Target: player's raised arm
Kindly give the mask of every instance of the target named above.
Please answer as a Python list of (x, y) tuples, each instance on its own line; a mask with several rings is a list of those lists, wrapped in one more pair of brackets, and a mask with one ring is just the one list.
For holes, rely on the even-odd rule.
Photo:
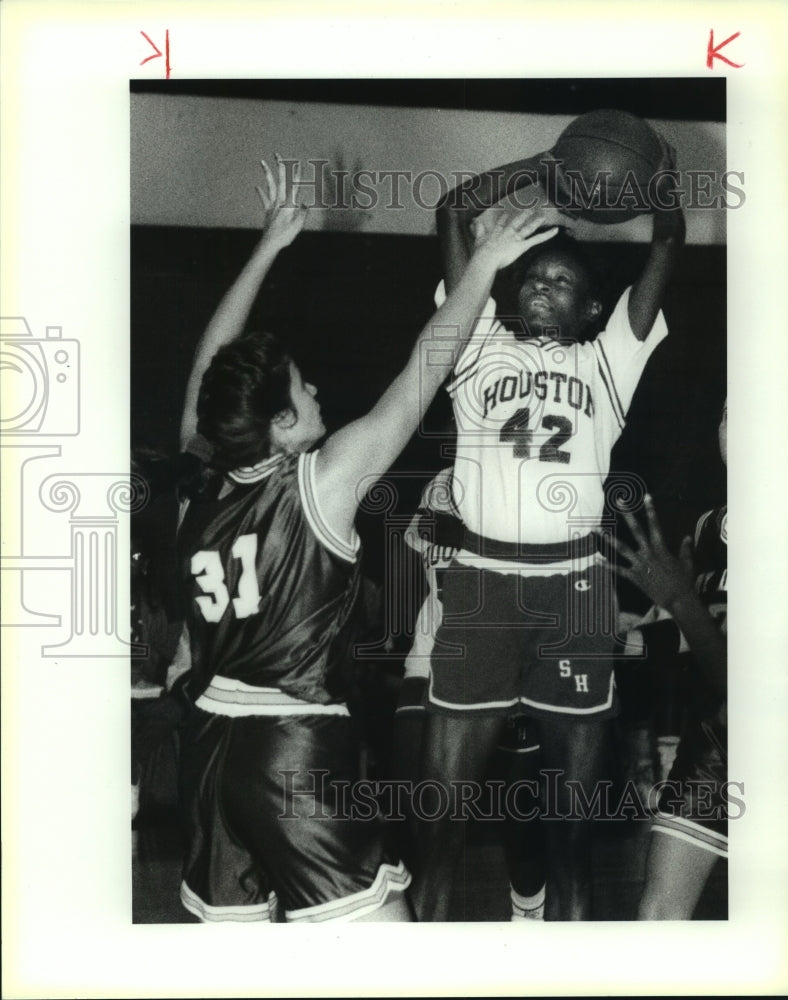
[(661, 308), (669, 279), (685, 239), (685, 221), (675, 186), (675, 150), (662, 138), (663, 154), (659, 170), (663, 175), (656, 187), (656, 204), (653, 210), (653, 225), (651, 246), (646, 264), (640, 276), (632, 286), (628, 308), (630, 325), (637, 340), (645, 340), (652, 328)]
[(472, 254), (474, 242), (472, 223), (484, 212), (502, 199), (525, 187), (538, 183), (545, 175), (544, 158), (550, 154), (541, 153), (470, 177), (452, 190), (441, 200), (436, 211), (437, 230), (440, 243), (446, 288), (450, 292), (458, 283)]
[(197, 401), (203, 376), (218, 349), (241, 335), (261, 285), (278, 253), (292, 242), (303, 227), (305, 219), (305, 209), (297, 204), (295, 192), (299, 175), (297, 166), (291, 190), (287, 190), (285, 165), (277, 155), (278, 166), (276, 178), (265, 161), (261, 160), (264, 173), (264, 184), (256, 188), (264, 209), (263, 233), (250, 258), (233, 284), (220, 302), (197, 346), (186, 390), (180, 433), (180, 442), (182, 451), (196, 432), (197, 424)]
[(624, 515), (637, 547), (633, 548), (616, 539), (612, 543), (625, 563), (618, 562), (616, 570), (621, 576), (633, 583), (655, 603), (668, 611), (679, 626), (703, 673), (705, 680), (717, 695), (724, 697), (727, 689), (727, 648), (724, 636), (695, 591), (692, 561), (692, 542), (690, 538), (684, 539), (679, 556), (675, 558), (665, 546), (651, 499), (646, 496), (645, 505), (647, 518), (645, 531), (630, 513)]
[[(527, 250), (555, 235), (555, 228), (535, 233), (545, 220), (542, 212), (534, 212), (507, 219), (501, 218), (486, 236), (478, 241), (460, 282), (421, 332), (406, 364), (370, 413), (334, 433), (319, 451), (316, 470), (318, 491), (324, 516), (333, 529), (345, 538), (352, 528), (361, 495), (359, 485), (366, 477), (383, 475), (402, 450), (414, 432), (437, 391), (452, 369), (459, 351), (472, 333), (477, 318), (481, 316), (497, 270), (509, 264)], [(375, 480), (368, 479), (367, 488)]]

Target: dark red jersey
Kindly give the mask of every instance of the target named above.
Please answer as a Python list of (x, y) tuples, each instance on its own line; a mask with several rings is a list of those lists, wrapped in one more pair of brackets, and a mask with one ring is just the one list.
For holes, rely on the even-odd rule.
[(189, 600), (186, 611), (192, 658), (192, 691), (200, 708), (224, 715), (288, 714), (312, 711), (315, 704), (339, 708), (344, 696), (344, 679), (354, 633), (356, 600), (359, 589), (359, 539), (340, 540), (324, 521), (314, 484), (316, 452), (294, 456), (278, 456), (251, 469), (230, 473), (231, 491), (220, 497), (222, 477), (209, 485), (202, 497), (190, 503), (179, 532), (179, 561)]

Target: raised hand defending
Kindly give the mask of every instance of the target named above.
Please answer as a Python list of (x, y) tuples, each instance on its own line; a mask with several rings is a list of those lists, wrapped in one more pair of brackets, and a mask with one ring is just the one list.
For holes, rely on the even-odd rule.
[(476, 229), (472, 260), (488, 260), (498, 269), (508, 266), (524, 253), (536, 246), (547, 241), (557, 234), (559, 228), (555, 226), (542, 230), (547, 220), (545, 215), (541, 210), (537, 209), (531, 212), (523, 212), (513, 215), (502, 214), (488, 230)]
[(265, 176), (265, 185), (257, 185), (256, 189), (264, 210), (263, 228), (264, 236), (269, 244), (279, 249), (286, 247), (292, 242), (304, 226), (307, 210), (305, 206), (299, 204), (297, 194), (297, 185), (300, 178), (300, 164), (296, 163), (293, 172), (291, 185), (288, 190), (286, 166), (281, 158), (277, 153), (277, 174), (276, 178), (265, 160), (260, 160)]

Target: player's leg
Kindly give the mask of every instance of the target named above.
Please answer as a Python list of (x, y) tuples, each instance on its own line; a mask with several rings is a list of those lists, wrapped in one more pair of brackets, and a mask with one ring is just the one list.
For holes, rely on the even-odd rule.
[(412, 677), (403, 681), (399, 702), (394, 716), (391, 760), (393, 781), (405, 783), (406, 793), (401, 796), (401, 801), (406, 817), (404, 821), (397, 821), (395, 828), (403, 856), (409, 867), (414, 862), (417, 827), (416, 818), (412, 808), (412, 791), (418, 783), (421, 777), (422, 752), (423, 736), (426, 724), (427, 714), (424, 704), (428, 678)]
[(668, 782), (662, 791), (652, 825), (644, 891), (639, 910), (639, 919), (690, 919), (711, 871), (719, 857), (727, 857), (728, 803), (722, 792), (727, 780), (727, 730), (723, 705), (715, 717), (692, 720), (685, 731)]
[(417, 842), (418, 864), (411, 896), (419, 921), (444, 921), (448, 918), (454, 872), (464, 844), (466, 825), (464, 821), (463, 796), (473, 793), (473, 784), (482, 780), (500, 733), (503, 722), (501, 717), (449, 716), (430, 713), (426, 724), (421, 774), (423, 782), (436, 783), (445, 790), (445, 797), (435, 812), (436, 818), (420, 817)]
[(598, 812), (598, 795), (611, 733), (611, 718), (617, 710), (612, 664), (617, 642), (609, 626), (616, 621), (614, 584), (607, 568), (595, 561), (566, 575), (555, 574), (526, 579), (521, 600), (524, 606), (554, 615), (556, 623), (532, 634), (533, 654), (522, 663), (522, 702), (539, 713), (539, 739), (545, 800), (541, 816), (547, 845), (548, 872), (546, 918), (553, 920), (585, 920), (591, 917), (593, 816)]
[(551, 797), (544, 821), (548, 863), (548, 897), (546, 917), (553, 920), (585, 920), (591, 917), (593, 818), (577, 810), (577, 796), (568, 782), (577, 782), (586, 800), (591, 802), (602, 773), (602, 767), (609, 731), (609, 722), (582, 720), (564, 716), (557, 716), (553, 719), (540, 720), (540, 740), (544, 770), (558, 772), (555, 782), (549, 775)]
[(445, 653), (432, 656), (428, 704), (429, 716), (424, 736), (421, 782), (437, 784), (443, 791), (445, 808), (430, 819), (425, 813), (418, 826), (418, 861), (412, 897), (419, 921), (447, 920), (452, 883), (464, 842), (467, 818), (486, 772), (508, 711), (517, 704), (524, 629), (519, 627), (522, 614), (518, 601), (517, 578), (453, 562), (444, 575), (442, 588), (444, 617), (436, 636), (436, 647)]
[(638, 920), (687, 920), (691, 918), (704, 887), (719, 856), (701, 845), (658, 831), (651, 833), (646, 869), (646, 881), (638, 912)]
[(539, 819), (540, 749), (535, 734), (538, 728), (532, 719), (519, 715), (506, 720), (495, 754), (490, 773), (491, 777), (503, 781), (507, 789), (506, 807), (503, 828), (504, 846), (512, 903), (512, 920), (544, 919), (546, 867), (543, 827)]

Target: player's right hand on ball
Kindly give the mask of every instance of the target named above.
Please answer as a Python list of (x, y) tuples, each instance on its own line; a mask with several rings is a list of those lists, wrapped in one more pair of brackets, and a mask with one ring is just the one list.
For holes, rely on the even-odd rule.
[(509, 216), (503, 213), (485, 233), (478, 234), (472, 258), (491, 263), (498, 269), (508, 266), (524, 253), (556, 235), (559, 228), (555, 226), (539, 231), (545, 224), (546, 218), (541, 210), (537, 209), (532, 212), (523, 212)]
[(297, 201), (297, 184), (300, 179), (300, 163), (295, 163), (292, 175), (292, 183), (288, 191), (286, 165), (277, 153), (277, 176), (275, 177), (265, 160), (260, 160), (265, 176), (265, 184), (256, 186), (256, 190), (263, 206), (264, 212), (263, 227), (265, 240), (279, 248), (287, 247), (303, 228), (306, 216), (306, 208)]

